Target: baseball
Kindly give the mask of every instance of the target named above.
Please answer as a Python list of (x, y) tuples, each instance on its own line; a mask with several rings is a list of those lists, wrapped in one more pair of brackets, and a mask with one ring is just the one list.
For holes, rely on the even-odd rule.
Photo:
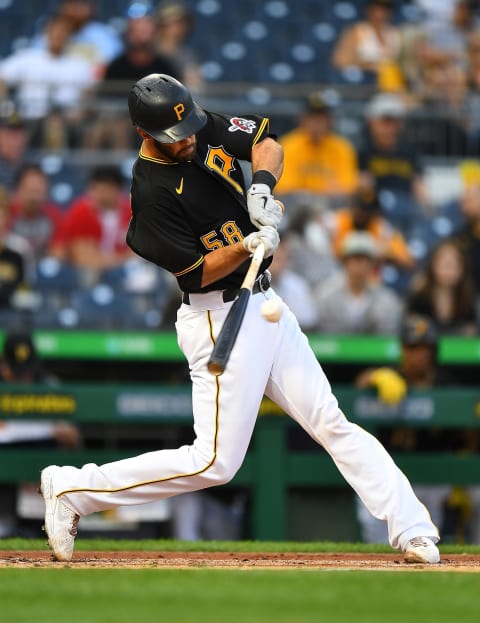
[(281, 316), (281, 308), (280, 304), (277, 299), (268, 299), (263, 302), (261, 306), (261, 314), (264, 319), (270, 322), (278, 322)]

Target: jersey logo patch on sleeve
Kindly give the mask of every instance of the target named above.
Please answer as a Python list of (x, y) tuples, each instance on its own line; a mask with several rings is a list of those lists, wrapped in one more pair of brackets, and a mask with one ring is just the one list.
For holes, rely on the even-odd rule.
[(250, 134), (252, 134), (256, 128), (256, 123), (255, 121), (237, 117), (232, 117), (230, 120), (231, 125), (229, 126), (228, 131), (231, 132), (241, 131)]

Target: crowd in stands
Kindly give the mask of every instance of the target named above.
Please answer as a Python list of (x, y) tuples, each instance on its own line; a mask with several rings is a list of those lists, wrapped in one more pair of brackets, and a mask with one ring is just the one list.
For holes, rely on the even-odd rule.
[[(262, 23), (274, 40), (274, 29), (290, 17), (298, 40), (288, 39), (291, 54), (301, 45), (315, 49), (310, 32), (316, 33), (316, 44), (330, 42), (305, 86), (278, 137), (285, 150), (285, 172), (274, 192), (287, 206), (282, 246), (271, 268), (275, 285), (295, 310), (305, 330), (341, 334), (398, 334), (404, 316), (410, 312), (427, 315), (442, 334), (477, 335), (479, 326), (480, 267), (480, 120), (476, 106), (479, 96), (480, 4), (472, 0), (448, 0), (444, 2), (379, 0), (316, 3), (299, 2), (244, 3), (231, 14), (230, 43), (244, 36), (258, 43), (264, 40)], [(148, 73), (168, 73), (186, 82), (201, 103), (208, 100), (209, 85), (219, 80), (212, 73), (212, 62), (232, 61), (231, 83), (235, 80), (233, 47), (217, 44), (217, 59), (212, 58), (212, 35), (225, 8), (222, 3), (172, 0), (110, 3), (110, 19), (101, 19), (104, 3), (87, 0), (57, 0), (40, 12), (31, 36), (11, 47), (0, 60), (0, 314), (7, 324), (22, 315), (34, 327), (106, 327), (171, 328), (178, 295), (173, 279), (132, 254), (124, 242), (129, 216), (129, 156), (132, 162), (139, 142), (126, 114), (125, 93), (131, 84)], [(443, 200), (429, 188), (425, 165), (429, 157), (447, 157), (458, 182), (456, 193)], [(88, 154), (78, 168), (77, 185), (53, 184), (55, 171), (75, 152)], [(250, 87), (269, 88), (274, 80), (261, 82), (253, 67)], [(275, 66), (274, 50), (284, 60), (279, 49), (264, 42), (266, 55)], [(355, 132), (347, 132), (349, 117), (356, 122)], [(295, 77), (283, 79), (295, 92)], [(292, 89), (286, 90), (285, 102), (292, 100)], [(259, 67), (265, 57), (258, 51)]]

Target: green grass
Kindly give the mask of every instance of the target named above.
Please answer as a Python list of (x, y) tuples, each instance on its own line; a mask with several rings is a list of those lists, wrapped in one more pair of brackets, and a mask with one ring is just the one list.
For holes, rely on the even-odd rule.
[[(454, 622), (471, 623), (478, 621), (478, 574), (435, 570), (353, 571), (317, 569), (213, 569), (209, 568), (181, 569), (146, 568), (124, 569), (76, 568), (72, 565), (58, 563), (57, 568), (0, 568), (0, 622), (5, 623), (292, 623), (450, 623)], [(257, 542), (182, 542), (170, 540), (132, 541), (77, 539), (76, 550), (195, 551), (346, 552), (392, 552), (390, 548), (377, 545), (323, 542), (311, 543)], [(0, 550), (47, 550), (44, 539), (0, 539)], [(445, 546), (441, 549), (446, 553), (480, 553), (480, 546)]]
[(458, 621), (465, 623), (478, 622), (478, 574), (464, 574), (444, 572), (358, 571), (285, 570), (281, 571), (251, 570), (215, 570), (209, 569), (167, 570), (149, 569), (135, 570), (71, 569), (31, 569), (0, 569), (0, 587), (1, 621), (7, 623), (227, 623), (417, 623), (450, 623)]
[[(75, 551), (168, 551), (233, 552), (237, 551), (256, 552), (291, 552), (320, 553), (333, 552), (385, 553), (394, 552), (389, 546), (358, 543), (328, 542), (279, 542), (257, 541), (209, 541), (197, 542), (170, 540), (172, 539), (144, 540), (93, 539), (77, 538), (75, 545)], [(0, 550), (47, 550), (46, 539), (0, 539)], [(457, 553), (480, 554), (480, 545), (458, 545), (440, 544), (441, 552), (450, 554)]]

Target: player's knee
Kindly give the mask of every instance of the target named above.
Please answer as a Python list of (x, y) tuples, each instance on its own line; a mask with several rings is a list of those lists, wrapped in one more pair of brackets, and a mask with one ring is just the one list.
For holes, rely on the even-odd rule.
[(238, 467), (234, 465), (231, 465), (219, 462), (215, 462), (205, 475), (207, 477), (210, 486), (214, 486), (226, 484), (231, 481), (237, 472), (238, 471)]

